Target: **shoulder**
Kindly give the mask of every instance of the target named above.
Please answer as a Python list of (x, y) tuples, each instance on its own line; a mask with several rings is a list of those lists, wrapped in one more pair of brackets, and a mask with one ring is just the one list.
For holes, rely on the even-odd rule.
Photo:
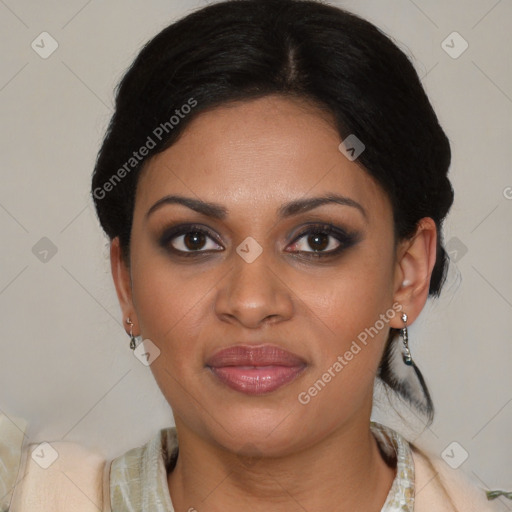
[(413, 457), (415, 470), (415, 512), (445, 511), (466, 512), (491, 512), (501, 510), (498, 503), (487, 499), (486, 493), (476, 480), (471, 478), (459, 469), (454, 470), (442, 459), (426, 452), (411, 444), (411, 449)]
[(159, 430), (146, 444), (130, 450), (112, 461), (110, 479), (110, 500), (113, 510), (173, 510), (167, 482), (167, 473), (173, 465), (177, 457), (178, 447), (176, 428), (170, 427)]
[(18, 476), (21, 464), (25, 431), (28, 423), (22, 418), (10, 417), (4, 414), (0, 414), (0, 511), (5, 511), (9, 510), (13, 492)]
[[(0, 414), (0, 512), (70, 512), (111, 512), (111, 506), (118, 502), (126, 505), (114, 509), (132, 509), (133, 504), (141, 503), (156, 491), (157, 497), (170, 505), (170, 498), (166, 499), (164, 481), (160, 476), (166, 473), (165, 465), (175, 459), (177, 452), (177, 436), (174, 428), (163, 429), (144, 445), (130, 450), (115, 459), (108, 459), (100, 451), (75, 442), (59, 441), (29, 443), (25, 431), (27, 423), (19, 417), (15, 423), (4, 415)], [(155, 480), (158, 484), (154, 490)]]
[(78, 512), (97, 512), (104, 509), (104, 483), (108, 475), (106, 471), (108, 465), (106, 460), (100, 452), (73, 442), (58, 441), (49, 443), (32, 443), (27, 445), (22, 449), (20, 462), (14, 487), (9, 512), (22, 512), (36, 510), (40, 512), (62, 512), (72, 510)]

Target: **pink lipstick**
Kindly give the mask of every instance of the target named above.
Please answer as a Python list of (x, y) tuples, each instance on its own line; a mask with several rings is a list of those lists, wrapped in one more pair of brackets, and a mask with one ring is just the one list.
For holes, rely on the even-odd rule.
[(238, 345), (226, 348), (213, 354), (208, 360), (206, 365), (219, 380), (234, 390), (248, 394), (255, 395), (271, 392), (294, 380), (307, 366), (306, 362), (297, 355), (282, 349), (275, 345)]

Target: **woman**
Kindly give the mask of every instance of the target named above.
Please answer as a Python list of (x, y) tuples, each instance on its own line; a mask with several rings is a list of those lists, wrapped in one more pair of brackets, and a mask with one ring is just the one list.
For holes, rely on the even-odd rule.
[[(167, 27), (144, 47), (119, 86), (114, 114), (96, 163), (91, 187), (100, 223), (111, 241), (111, 268), (131, 347), (150, 368), (173, 411), (176, 427), (161, 430), (151, 441), (110, 461), (73, 443), (57, 443), (22, 456), (17, 484), (9, 496), (10, 510), (123, 510), (228, 511), (232, 510), (443, 511), (495, 510), (482, 491), (454, 472), (444, 461), (427, 455), (389, 427), (370, 421), (375, 378), (380, 379), (431, 421), (434, 404), (408, 345), (407, 329), (421, 313), (428, 297), (439, 295), (448, 264), (440, 230), (454, 198), (448, 177), (450, 146), (410, 61), (373, 25), (340, 9), (309, 0), (246, 0), (223, 2), (202, 9)], [(36, 457), (47, 459), (50, 448), (60, 456), (43, 470)], [(20, 453), (15, 448), (10, 457), (15, 465)]]

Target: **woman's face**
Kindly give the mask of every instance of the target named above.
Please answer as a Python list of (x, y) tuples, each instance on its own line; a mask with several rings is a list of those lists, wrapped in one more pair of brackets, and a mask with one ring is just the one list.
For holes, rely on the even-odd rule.
[[(235, 452), (254, 451), (281, 456), (313, 444), (343, 425), (365, 426), (370, 414), (373, 384), (390, 326), (402, 326), (395, 294), (403, 279), (395, 255), (391, 204), (382, 189), (355, 161), (350, 161), (338, 148), (341, 140), (329, 120), (319, 112), (295, 100), (274, 96), (221, 107), (200, 115), (188, 127), (177, 143), (151, 160), (141, 176), (137, 191), (132, 230), (131, 268), (134, 332), (156, 345), (161, 353), (149, 366), (173, 411), (178, 428), (185, 428), (204, 439)], [(256, 345), (271, 343), (297, 355), (305, 364), (292, 380), (271, 391), (252, 395), (224, 384), (206, 363), (215, 351), (239, 344)], [(163, 202), (148, 215), (151, 208), (165, 196), (177, 196), (216, 205), (214, 210), (202, 214), (180, 203)], [(329, 196), (347, 197), (346, 203), (328, 202), (313, 208), (282, 208), (287, 204)], [(313, 231), (320, 223), (334, 226), (331, 233)], [(252, 370), (241, 368), (242, 379)]]

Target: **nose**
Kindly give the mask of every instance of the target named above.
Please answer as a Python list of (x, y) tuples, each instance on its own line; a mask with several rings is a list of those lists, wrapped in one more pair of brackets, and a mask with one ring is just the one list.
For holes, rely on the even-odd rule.
[(273, 269), (264, 251), (255, 261), (249, 263), (235, 253), (234, 257), (235, 262), (229, 274), (223, 279), (216, 298), (215, 311), (221, 320), (233, 323), (238, 323), (247, 328), (255, 329), (266, 323), (275, 323), (286, 320), (292, 317), (294, 309), (294, 303), (291, 289), (283, 276), (279, 276), (277, 271)]

